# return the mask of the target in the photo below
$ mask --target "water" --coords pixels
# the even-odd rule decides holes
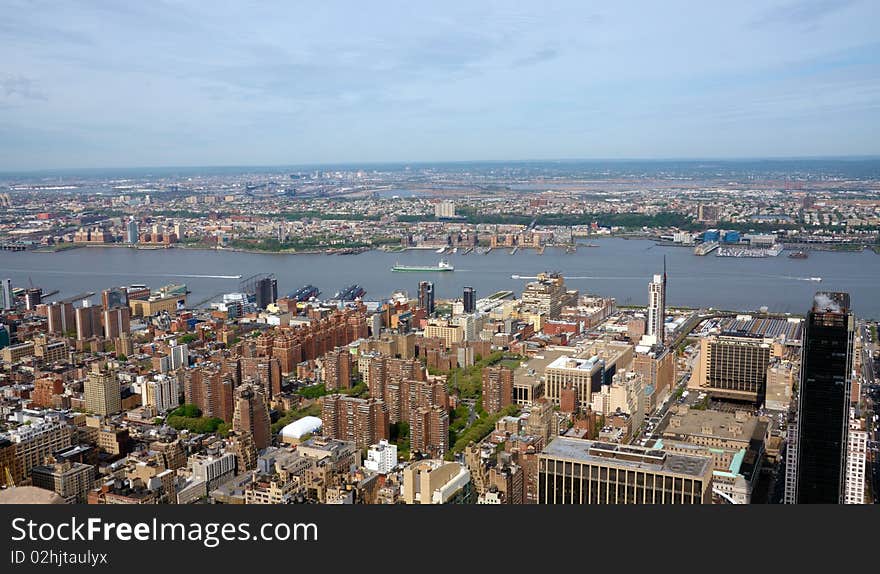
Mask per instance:
[[[880,256],[868,251],[857,253],[813,252],[804,260],[781,257],[760,259],[704,257],[694,256],[689,248],[659,246],[649,240],[595,239],[596,248],[581,246],[573,255],[557,249],[547,249],[543,255],[522,248],[514,256],[504,249],[494,249],[490,254],[446,255],[457,269],[446,273],[393,273],[390,268],[396,263],[407,265],[435,265],[441,256],[430,250],[398,253],[370,252],[354,255],[309,255],[263,254],[176,249],[140,250],[125,248],[82,248],[56,253],[0,252],[0,278],[11,278],[15,287],[27,287],[30,280],[45,291],[61,290],[52,300],[113,286],[143,283],[155,289],[170,283],[186,283],[191,292],[188,301],[193,304],[222,293],[239,290],[239,278],[269,272],[276,274],[280,296],[307,284],[314,284],[326,298],[354,282],[363,285],[370,300],[385,299],[400,288],[415,296],[419,280],[432,280],[438,298],[459,297],[464,286],[473,286],[481,298],[501,289],[520,293],[528,279],[512,279],[510,275],[533,276],[542,271],[561,271],[570,288],[616,298],[621,305],[646,305],[647,284],[653,274],[662,272],[663,256],[667,255],[668,305],[750,310],[765,306],[774,311],[804,314],[816,290],[849,291],[855,313],[866,318],[880,318]],[[809,277],[823,277],[823,282],[810,282]]]

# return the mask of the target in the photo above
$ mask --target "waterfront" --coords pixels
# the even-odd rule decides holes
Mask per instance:
[[[188,299],[192,305],[218,294],[238,290],[239,279],[263,272],[276,274],[280,296],[307,284],[315,284],[326,298],[352,283],[360,283],[367,291],[366,300],[386,299],[397,289],[404,289],[414,297],[419,280],[433,280],[438,298],[459,297],[463,286],[474,286],[481,297],[506,288],[519,294],[528,279],[513,279],[510,275],[533,276],[542,271],[560,271],[571,288],[617,298],[619,305],[646,305],[648,280],[662,269],[664,254],[668,263],[668,304],[743,310],[752,310],[764,305],[776,312],[804,313],[816,290],[837,290],[850,292],[856,313],[867,318],[880,318],[880,256],[868,251],[853,253],[813,251],[807,259],[698,257],[688,248],[660,246],[649,240],[593,239],[598,248],[581,247],[573,255],[549,247],[542,256],[531,250],[520,250],[515,256],[505,249],[496,249],[487,255],[446,255],[455,267],[455,272],[402,274],[391,272],[394,264],[435,266],[441,257],[433,251],[409,251],[398,253],[374,251],[353,255],[301,255],[179,249],[143,250],[120,248],[81,248],[54,253],[0,252],[0,277],[11,278],[15,287],[27,287],[30,281],[48,291],[59,289],[53,300],[117,285],[144,283],[155,289],[167,284],[185,282],[192,292]],[[823,277],[823,282],[810,281],[811,277]]]

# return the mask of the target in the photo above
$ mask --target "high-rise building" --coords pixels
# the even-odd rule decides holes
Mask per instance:
[[[265,277],[259,280],[256,285],[256,289],[255,293],[256,297],[256,306],[261,309],[265,309],[269,305],[273,303],[277,300],[277,279],[273,276]]]
[[[335,439],[355,442],[358,448],[365,449],[371,445],[389,437],[389,424],[388,409],[383,400],[377,399],[364,399],[334,394],[324,396],[322,400],[322,425],[324,436]]]
[[[513,390],[514,374],[512,369],[503,365],[485,367],[482,372],[482,404],[484,409],[491,414],[499,411],[513,402]]]
[[[463,289],[463,305],[464,313],[471,314],[476,311],[476,293],[474,288],[466,285]]]
[[[864,421],[855,417],[853,408],[851,410],[848,439],[844,496],[844,504],[865,504],[866,468],[868,438],[869,434],[865,429]]]
[[[170,370],[175,370],[189,366],[189,349],[187,344],[178,344],[169,346]]]
[[[839,504],[844,501],[846,450],[848,442],[851,379],[853,358],[854,318],[850,310],[850,294],[839,292],[819,292],[814,296],[812,308],[807,315],[804,336],[798,403],[796,500],[798,504],[811,503]]]
[[[113,309],[123,307],[127,307],[129,303],[127,289],[120,287],[107,289],[102,292],[102,305],[104,309]]]
[[[91,306],[88,300],[85,300],[82,307],[75,309],[75,317],[76,333],[77,339],[83,340],[102,335],[101,318],[101,308]]]
[[[411,449],[415,452],[419,452],[435,458],[443,458],[449,447],[449,414],[446,408],[437,405],[414,408],[409,413],[410,440]]]
[[[184,386],[185,403],[194,405],[199,408],[205,417],[217,417],[228,423],[232,421],[234,413],[233,391],[235,384],[232,374],[209,368],[199,368],[185,371]]]
[[[126,242],[130,244],[136,244],[138,241],[138,225],[137,221],[133,217],[126,223]]]
[[[325,354],[323,358],[324,372],[324,383],[327,390],[333,391],[339,389],[347,389],[351,387],[352,362],[352,356],[347,347],[340,347]]]
[[[418,304],[419,308],[424,309],[428,315],[433,315],[435,308],[434,283],[427,281],[422,281],[419,283],[418,294]]]
[[[653,390],[652,395],[656,401],[662,401],[667,394],[672,392],[676,380],[676,351],[664,347],[654,346],[647,349],[637,346],[633,355],[632,370],[638,373],[643,377],[645,388],[651,387]]]
[[[40,303],[42,299],[42,289],[38,288],[30,288],[25,290],[25,305],[27,310],[35,310]]]
[[[270,419],[266,395],[260,386],[246,383],[235,389],[235,408],[233,418],[233,430],[237,432],[248,433],[253,437],[254,444],[259,451],[268,447],[271,441]]]
[[[96,367],[88,374],[84,384],[85,406],[87,411],[105,416],[121,412],[121,387],[116,372]]]
[[[240,380],[245,381],[249,380],[254,383],[260,385],[264,390],[267,397],[275,396],[281,392],[281,369],[280,362],[277,358],[264,356],[257,357],[243,357],[239,360],[240,366]]]
[[[538,480],[537,491],[539,504],[710,504],[713,464],[711,456],[674,454],[661,450],[631,445],[611,444],[566,437],[556,437],[538,456]]]
[[[446,200],[438,202],[435,206],[435,216],[437,219],[448,218],[454,218],[456,213],[455,212],[455,202]]]
[[[589,407],[592,400],[592,392],[600,390],[603,383],[606,379],[605,361],[595,356],[588,359],[565,356],[560,356],[545,367],[545,397],[555,405],[560,405],[561,390],[570,385],[575,391],[578,409],[583,410]]]
[[[761,405],[765,403],[766,385],[772,350],[771,345],[759,336],[732,335],[723,333],[719,336],[709,336],[701,339],[699,361],[697,368],[689,385],[696,390],[705,392],[711,397],[726,400],[746,401]]]
[[[155,408],[158,415],[179,407],[179,383],[176,375],[157,374],[153,379],[144,383],[142,387],[142,405],[151,406]]]
[[[51,303],[47,308],[48,322],[49,333],[57,335],[63,335],[70,332],[75,331],[76,327],[75,311],[72,303],[66,302]]]
[[[523,309],[527,312],[544,315],[547,319],[555,319],[559,317],[566,294],[563,276],[556,273],[540,273],[535,281],[528,283],[521,297]]]
[[[0,310],[13,309],[15,306],[12,292],[11,279],[0,279]]]
[[[665,310],[666,288],[666,274],[665,269],[663,274],[655,274],[649,286],[649,302],[647,311],[646,336],[652,338],[653,342],[661,345],[665,343]]]
[[[131,309],[128,307],[115,307],[113,308],[105,308],[102,314],[104,329],[104,338],[113,339],[119,338],[122,334],[126,334],[130,332]]]

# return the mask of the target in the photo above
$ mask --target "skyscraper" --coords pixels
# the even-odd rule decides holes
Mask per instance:
[[[424,281],[419,282],[418,299],[418,304],[419,308],[424,309],[427,313],[429,315],[433,314],[435,309],[434,286],[433,282]]]
[[[0,280],[0,310],[10,309],[14,308],[14,301],[12,293],[11,279]]]
[[[42,289],[38,288],[30,288],[25,291],[25,304],[27,310],[35,310],[40,303],[42,299]]]
[[[93,371],[88,374],[84,385],[85,405],[87,411],[97,414],[107,416],[121,411],[121,391],[120,382],[115,372],[96,367]]]
[[[130,244],[136,244],[138,241],[138,226],[137,222],[133,217],[126,223],[126,242]]]
[[[48,320],[48,329],[51,334],[62,335],[75,330],[75,311],[72,303],[66,302],[57,302],[49,305],[47,310]]]
[[[100,335],[101,331],[101,307],[91,307],[89,300],[84,300],[83,307],[74,309],[77,339],[88,339]]]
[[[332,391],[343,389],[351,388],[352,356],[347,347],[340,347],[325,354],[323,358],[324,378],[325,388]]]
[[[656,343],[661,345],[665,343],[665,307],[666,283],[665,260],[664,261],[664,271],[662,275],[655,274],[649,286],[649,296],[648,313],[646,329],[646,335],[653,338]]]
[[[104,325],[104,329],[105,337],[109,339],[119,338],[121,334],[130,332],[130,328],[131,312],[129,307],[116,307],[105,309],[102,314],[102,318]]]
[[[811,503],[843,503],[844,495],[846,453],[848,437],[854,325],[854,319],[850,309],[850,294],[838,292],[819,292],[814,296],[812,308],[806,317],[798,405],[796,494],[794,498],[798,504]]]
[[[463,302],[464,312],[468,314],[474,313],[476,310],[476,296],[475,289],[469,286],[465,286],[463,290]]]
[[[272,276],[260,279],[257,283],[255,292],[257,307],[264,309],[269,305],[273,303],[277,300],[277,279]]]
[[[382,399],[364,399],[334,394],[322,397],[322,414],[323,432],[326,437],[342,440],[354,441],[359,448],[365,449],[383,439],[389,439],[389,415],[388,408]]]
[[[513,389],[514,375],[513,370],[506,366],[502,365],[485,367],[482,372],[482,401],[483,407],[487,412],[491,414],[499,411],[513,402]]]
[[[257,449],[261,450],[267,447],[271,441],[270,424],[270,418],[266,396],[262,388],[258,385],[247,383],[235,389],[235,406],[233,418],[233,430],[251,435]]]

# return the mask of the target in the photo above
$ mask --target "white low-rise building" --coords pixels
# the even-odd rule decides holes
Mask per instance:
[[[382,474],[388,474],[397,464],[397,446],[388,442],[387,440],[382,440],[377,444],[371,446],[367,453],[367,457],[364,463],[364,467],[369,470]]]

